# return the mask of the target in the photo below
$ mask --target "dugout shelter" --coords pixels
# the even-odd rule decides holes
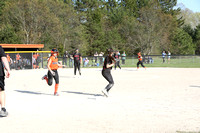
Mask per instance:
[[[11,69],[31,69],[35,66],[33,64],[35,60],[33,59],[34,55],[44,48],[44,44],[0,44],[4,50],[7,55],[8,53],[11,59],[10,64]],[[37,61],[43,57],[40,56],[39,58],[39,53]],[[20,55],[20,59],[18,61],[17,55]],[[38,64],[40,62],[37,62],[37,66]]]

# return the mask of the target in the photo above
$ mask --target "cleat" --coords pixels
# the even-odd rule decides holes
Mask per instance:
[[[103,89],[102,92],[107,98],[109,95],[106,89]]]
[[[60,95],[56,92],[55,94],[54,92],[54,96],[58,96]]]
[[[8,116],[8,112],[6,111],[0,111],[0,117],[7,117]]]
[[[42,80],[46,80],[45,79],[47,76],[48,75],[44,75],[42,78]]]

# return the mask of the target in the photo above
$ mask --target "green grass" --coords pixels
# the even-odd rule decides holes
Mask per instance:
[[[169,63],[167,59],[165,63],[164,64],[162,58],[158,57],[153,57],[154,62],[152,64],[148,64],[144,63],[145,66],[148,67],[166,67],[181,68],[200,68],[200,58],[198,57],[190,57],[192,58],[184,57],[172,58]],[[124,67],[136,67],[136,65],[138,61],[137,59],[127,59],[125,65],[121,65]]]
[[[172,57],[170,61],[170,63],[169,64],[167,58],[165,63],[164,64],[162,58],[159,56],[154,56],[152,57],[154,61],[152,64],[148,64],[144,63],[145,66],[148,67],[163,67],[180,68],[200,68],[200,56],[182,56]],[[132,67],[136,68],[137,67],[136,63],[137,65],[138,60],[135,56],[134,58],[132,57],[128,57],[126,60],[126,64],[124,65],[121,64],[123,62],[119,61],[122,67]],[[89,60],[89,66],[83,68],[102,68],[102,66],[93,66],[92,60],[89,58],[90,62]],[[46,58],[43,63],[45,67],[47,64]],[[62,58],[59,58],[59,61],[62,61]],[[41,64],[40,62],[40,66],[41,68]],[[68,63],[69,65],[69,62]]]

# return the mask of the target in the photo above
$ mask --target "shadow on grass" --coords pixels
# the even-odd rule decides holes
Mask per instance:
[[[98,96],[103,97],[105,95],[97,94],[85,93],[81,92],[67,91],[63,91],[61,92],[69,93],[82,95],[93,96]]]
[[[14,90],[17,92],[29,94],[40,95],[51,95],[53,94],[49,94],[37,92],[28,91],[18,90]]]
[[[200,88],[200,86],[192,85],[189,86],[191,87]]]

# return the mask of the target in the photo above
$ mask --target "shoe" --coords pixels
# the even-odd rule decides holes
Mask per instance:
[[[55,94],[54,92],[54,96],[58,96],[60,95],[56,92]]]
[[[48,75],[44,75],[42,78],[42,80],[46,80],[45,79],[47,76]]]
[[[8,116],[8,112],[6,111],[0,111],[0,117],[7,117]]]
[[[107,98],[109,95],[106,89],[103,89],[102,92]]]

